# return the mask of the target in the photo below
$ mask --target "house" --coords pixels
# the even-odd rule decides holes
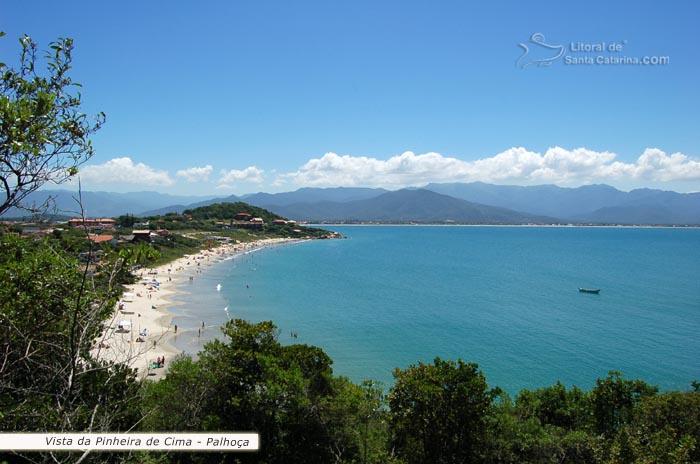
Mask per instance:
[[[251,214],[243,212],[239,213],[238,213],[234,216],[234,220],[237,221],[249,221],[251,220],[253,216]]]
[[[132,234],[134,237],[133,242],[135,243],[140,241],[145,242],[150,242],[151,240],[151,231],[147,229],[143,229],[145,230],[134,230],[133,229]]]
[[[106,218],[88,219],[90,218],[73,218],[68,220],[69,227],[78,228],[98,228],[108,230],[114,230],[116,221],[114,219]]]
[[[233,227],[246,229],[263,230],[264,226],[264,221],[259,218],[254,218],[249,221],[237,221],[232,224]]]
[[[104,235],[92,234],[88,234],[88,239],[94,243],[96,244],[100,244],[109,242],[115,244],[116,244],[117,241],[114,236],[106,234]]]
[[[274,225],[286,225],[287,223],[287,221],[283,219],[276,219],[272,221],[273,226]]]

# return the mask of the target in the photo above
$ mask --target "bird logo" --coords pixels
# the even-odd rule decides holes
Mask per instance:
[[[564,53],[564,46],[560,45],[550,45],[546,43],[544,34],[538,33],[534,33],[527,43],[519,43],[519,47],[523,48],[523,52],[516,62],[516,66],[522,69],[532,65],[539,67],[548,66],[553,62],[562,57]]]

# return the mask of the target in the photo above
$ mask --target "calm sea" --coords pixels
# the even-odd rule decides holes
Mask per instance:
[[[521,389],[551,385],[558,381],[588,389],[610,370],[620,370],[626,378],[641,378],[664,389],[688,389],[693,378],[700,380],[700,229],[582,228],[578,227],[340,226],[331,228],[347,236],[347,240],[311,241],[266,249],[213,265],[184,285],[189,292],[180,296],[175,319],[180,328],[176,345],[181,349],[194,354],[206,340],[221,334],[217,327],[231,316],[253,321],[272,320],[278,325],[282,343],[306,343],[322,347],[334,361],[334,372],[357,381],[371,379],[383,382],[387,388],[393,384],[392,369],[440,357],[478,363],[491,386],[499,386],[513,395]],[[579,293],[578,287],[601,288],[599,295]],[[199,337],[202,320],[206,326]]]

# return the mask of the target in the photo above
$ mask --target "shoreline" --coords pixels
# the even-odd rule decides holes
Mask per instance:
[[[479,224],[457,223],[421,223],[417,222],[413,223],[409,222],[405,223],[358,222],[348,223],[322,223],[310,222],[305,225],[312,227],[325,227],[329,226],[352,227],[364,226],[377,227],[400,227],[404,226],[417,227],[513,227],[536,228],[604,228],[627,229],[700,229],[700,225],[693,224],[689,225],[655,225],[611,224],[509,224]]]
[[[97,357],[104,360],[125,364],[136,371],[137,379],[159,380],[167,375],[169,363],[184,352],[175,347],[173,341],[178,328],[173,322],[174,314],[169,310],[176,302],[171,298],[186,291],[183,284],[199,275],[205,273],[210,266],[243,254],[276,245],[298,242],[300,239],[275,238],[235,244],[224,244],[219,247],[201,251],[195,255],[185,255],[170,262],[154,268],[142,268],[138,273],[139,282],[128,285],[120,300],[115,306],[113,315],[104,321],[105,330],[97,340],[92,352]],[[193,328],[181,328],[184,332]]]

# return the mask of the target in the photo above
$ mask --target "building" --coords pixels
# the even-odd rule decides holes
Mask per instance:
[[[114,236],[110,235],[109,235],[88,234],[88,239],[94,243],[99,244],[106,243],[108,242],[116,245],[117,241]]]
[[[259,218],[255,218],[248,221],[237,221],[232,224],[232,227],[246,229],[263,230],[265,224],[263,220]]]
[[[99,218],[95,219],[85,218],[73,218],[68,221],[69,227],[76,228],[98,228],[108,230],[114,230],[116,221],[114,219],[106,218]]]
[[[253,217],[251,214],[243,212],[239,213],[238,213],[234,216],[234,220],[237,221],[250,221]]]
[[[134,243],[139,241],[146,242],[150,242],[151,240],[151,231],[149,230],[134,230],[133,229],[132,234],[134,236],[133,241]]]

